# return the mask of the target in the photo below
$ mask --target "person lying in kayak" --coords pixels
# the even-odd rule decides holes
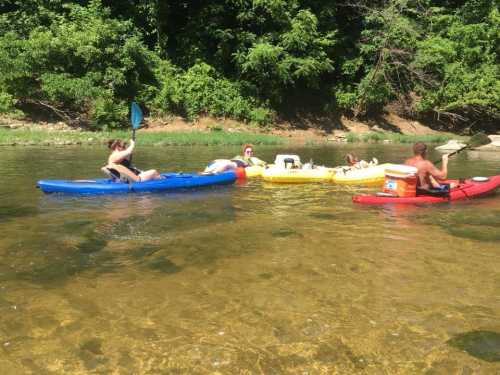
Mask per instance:
[[[217,159],[209,162],[207,166],[203,172],[205,174],[212,174],[219,173],[231,170],[234,170],[238,168],[245,168],[249,166],[249,164],[241,160],[237,159],[231,159],[233,160],[225,159]]]
[[[237,168],[245,168],[251,166],[255,166],[257,165],[264,166],[268,164],[266,162],[254,156],[253,155],[253,145],[249,144],[245,144],[243,147],[243,156],[240,155],[236,156],[232,159],[217,159],[209,163],[205,169],[203,173],[208,174],[216,173],[220,173],[229,170],[233,170]]]
[[[242,155],[235,156],[232,160],[240,160],[248,164],[248,166],[266,166],[267,164],[266,162],[254,156],[254,154],[253,145],[249,144],[245,144],[242,150],[244,155],[240,156]]]
[[[135,140],[130,140],[128,148],[122,140],[116,139],[112,139],[108,141],[108,148],[112,151],[108,159],[108,164],[102,169],[107,169],[116,175],[124,176],[136,182],[162,178],[158,171],[154,169],[143,171],[140,170],[131,165],[130,158],[135,147]]]
[[[364,160],[359,160],[354,154],[348,153],[345,157],[348,166],[357,169],[367,168],[378,164],[378,160],[375,158],[371,158],[373,159],[369,162],[368,162]]]
[[[447,178],[448,168],[448,155],[446,154],[442,156],[442,168],[438,169],[432,162],[426,159],[427,145],[422,142],[416,142],[413,147],[414,156],[405,161],[405,165],[416,167],[418,171],[417,174],[417,189],[426,191],[445,192],[449,191],[451,185],[438,182]]]

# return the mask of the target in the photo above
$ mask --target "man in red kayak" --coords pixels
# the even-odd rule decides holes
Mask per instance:
[[[450,188],[450,184],[441,184],[437,181],[447,179],[448,167],[448,155],[446,154],[442,156],[442,168],[438,169],[433,163],[426,159],[427,145],[422,142],[416,142],[413,147],[414,156],[406,160],[404,164],[416,167],[418,171],[417,182],[417,189],[421,190],[437,192],[447,192]]]

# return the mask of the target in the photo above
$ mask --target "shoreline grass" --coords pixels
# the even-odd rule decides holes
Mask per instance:
[[[106,143],[108,139],[119,138],[127,140],[131,138],[132,134],[130,130],[119,130],[94,132],[84,131],[43,129],[27,128],[13,129],[0,127],[0,145],[25,145],[29,146],[34,145],[94,145]],[[277,145],[285,143],[286,138],[274,135],[260,134],[241,132],[229,132],[221,130],[208,132],[197,131],[187,132],[136,132],[136,139],[143,145],[161,146],[172,145],[240,145],[245,143],[249,143],[261,145]]]
[[[240,145],[246,143],[261,145],[281,145],[293,142],[293,138],[275,135],[244,132],[229,132],[222,129],[207,131],[198,130],[190,131],[156,132],[138,131],[135,135],[141,144],[155,146],[176,146],[205,145],[209,146],[226,145]],[[114,138],[130,139],[132,134],[130,130],[92,131],[73,130],[36,127],[27,127],[13,128],[0,126],[0,146],[73,145],[101,145]],[[466,141],[468,137],[460,136],[450,133],[443,133],[422,135],[404,134],[389,132],[380,132],[358,133],[348,132],[345,139],[349,143],[413,143],[420,141],[427,143],[444,143],[452,139]],[[303,142],[305,146],[313,146],[330,143],[327,138],[323,139],[311,139],[305,138]]]
[[[469,138],[449,133],[429,134],[424,135],[410,134],[403,134],[391,132],[370,132],[361,134],[353,133],[347,133],[346,137],[347,143],[364,143],[373,142],[375,143],[387,141],[391,143],[414,143],[419,141],[427,143],[445,143],[452,139],[462,140],[466,140]]]

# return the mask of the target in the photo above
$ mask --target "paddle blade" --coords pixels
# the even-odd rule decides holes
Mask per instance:
[[[131,121],[132,127],[134,130],[138,128],[143,118],[142,110],[141,109],[139,105],[135,102],[135,101],[131,103]]]

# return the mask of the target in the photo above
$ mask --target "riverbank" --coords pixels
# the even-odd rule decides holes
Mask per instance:
[[[131,131],[120,130],[92,132],[79,130],[55,129],[44,129],[38,127],[15,129],[0,127],[0,145],[5,146],[24,146],[47,145],[61,146],[74,145],[93,145],[104,144],[110,139],[118,138],[123,139],[129,139],[132,135]],[[178,145],[240,145],[245,143],[249,143],[263,145],[276,145],[283,144],[287,139],[274,135],[246,133],[232,132],[222,130],[210,132],[193,131],[160,132],[156,133],[140,131],[136,133],[136,138],[141,144],[155,146]]]
[[[190,123],[180,118],[158,119],[148,119],[143,127],[135,133],[141,144],[154,146],[177,145],[237,145],[248,143],[263,145],[275,145],[288,143],[310,145],[314,145],[339,142],[402,143],[412,143],[420,140],[429,143],[443,143],[451,139],[466,139],[450,133],[437,132],[416,122],[410,122],[399,118],[389,117],[375,124],[369,124],[345,119],[333,129],[326,130],[312,124],[306,124],[300,129],[288,123],[282,123],[270,128],[261,128],[230,120],[222,120],[206,117]],[[55,123],[36,123],[24,120],[0,118],[0,146],[24,146],[47,145],[63,146],[68,145],[89,145],[104,144],[108,140],[114,138],[131,138],[131,129],[100,131],[92,131],[72,128],[61,122]]]

